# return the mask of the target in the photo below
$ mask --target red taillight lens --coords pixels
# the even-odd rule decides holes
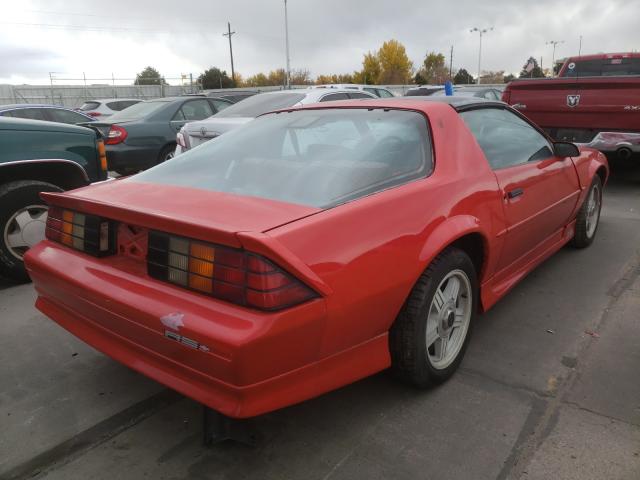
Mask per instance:
[[[266,259],[258,255],[240,250],[169,235],[159,232],[149,232],[147,264],[149,276],[207,294],[236,304],[268,311],[278,310],[299,304],[317,296],[314,291]]]
[[[116,125],[112,125],[109,130],[105,144],[110,145],[118,144],[124,142],[128,135],[127,131],[123,127]]]
[[[102,115],[100,112],[82,112],[92,117],[98,117]]]
[[[54,206],[49,208],[45,233],[47,239],[60,243],[95,256],[103,256],[115,253],[115,229],[113,223],[96,216],[88,215]]]
[[[181,132],[179,132],[176,137],[176,141],[178,145],[179,145],[183,148],[186,148],[186,143],[184,138],[184,134]]]

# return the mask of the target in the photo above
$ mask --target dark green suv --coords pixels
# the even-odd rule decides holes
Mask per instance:
[[[107,179],[106,160],[104,145],[97,132],[90,128],[43,121],[8,118],[0,118],[0,273],[15,280],[26,281],[28,277],[22,259],[27,249],[44,238],[47,208],[39,196],[40,192],[69,190]]]

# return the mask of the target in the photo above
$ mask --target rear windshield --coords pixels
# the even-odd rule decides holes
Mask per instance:
[[[112,115],[109,119],[110,122],[118,122],[136,120],[147,116],[155,112],[170,103],[166,101],[147,101],[145,102],[140,102]]]
[[[568,62],[563,72],[562,77],[576,77],[599,76],[613,76],[640,75],[640,58],[610,58],[608,59],[584,60],[573,60]]]
[[[216,117],[251,117],[253,118],[268,112],[293,106],[305,98],[306,95],[301,93],[287,92],[286,93],[270,94],[260,94],[249,97],[217,114]]]
[[[374,109],[325,109],[321,110],[300,110],[263,116],[244,126],[221,136],[127,180],[180,186],[245,195],[323,208],[327,208],[426,176],[432,169],[432,151],[426,119],[422,114],[410,111]]]
[[[93,110],[99,107],[101,103],[97,102],[90,102],[92,101],[83,103],[79,110],[84,111],[88,111]]]

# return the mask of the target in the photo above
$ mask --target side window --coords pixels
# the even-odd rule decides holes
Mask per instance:
[[[216,112],[223,110],[233,104],[230,104],[232,103],[223,100],[215,99],[210,99],[210,101],[214,106],[216,110]]]
[[[12,111],[12,116],[16,118],[30,119],[39,120],[47,120],[42,109],[32,108],[25,108],[21,109],[17,109]]]
[[[125,102],[118,101],[115,101],[107,103],[106,102],[106,106],[110,109],[116,111],[121,111],[124,107],[121,105]]]
[[[546,158],[553,156],[551,148],[547,139],[528,123],[506,109],[489,108],[464,111],[460,114],[482,149],[492,169],[500,169]]]
[[[52,121],[62,123],[70,124],[74,124],[82,122],[86,122],[91,121],[84,116],[74,112],[66,110],[56,109],[48,109],[48,113]]]
[[[371,99],[371,96],[364,94],[366,93],[358,92],[352,92],[354,93],[349,93],[349,97],[350,97],[353,99]]]
[[[179,109],[174,115],[171,121],[184,121],[185,119],[185,117],[181,109]]]
[[[376,96],[380,97],[381,95],[379,94],[380,90],[373,88],[368,88],[364,87],[363,90]]]
[[[329,94],[324,96],[320,101],[321,102],[333,101],[340,100],[345,100],[349,99],[348,95],[345,93],[335,93],[333,94]]]
[[[195,100],[189,101],[184,104],[181,109],[185,120],[190,121],[201,120],[209,117],[213,115],[214,113],[208,101],[204,99],[199,100]]]
[[[383,89],[377,89],[378,95],[379,97],[384,98],[389,98],[393,97],[393,94],[387,90]]]

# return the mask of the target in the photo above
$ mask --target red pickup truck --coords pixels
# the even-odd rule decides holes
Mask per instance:
[[[621,53],[581,56],[567,59],[561,69],[557,78],[532,79],[517,79],[508,84],[501,99],[516,108],[540,126],[553,138],[559,141],[569,141],[598,149],[606,153],[615,154],[620,158],[627,159],[635,152],[640,152],[640,53]]]

